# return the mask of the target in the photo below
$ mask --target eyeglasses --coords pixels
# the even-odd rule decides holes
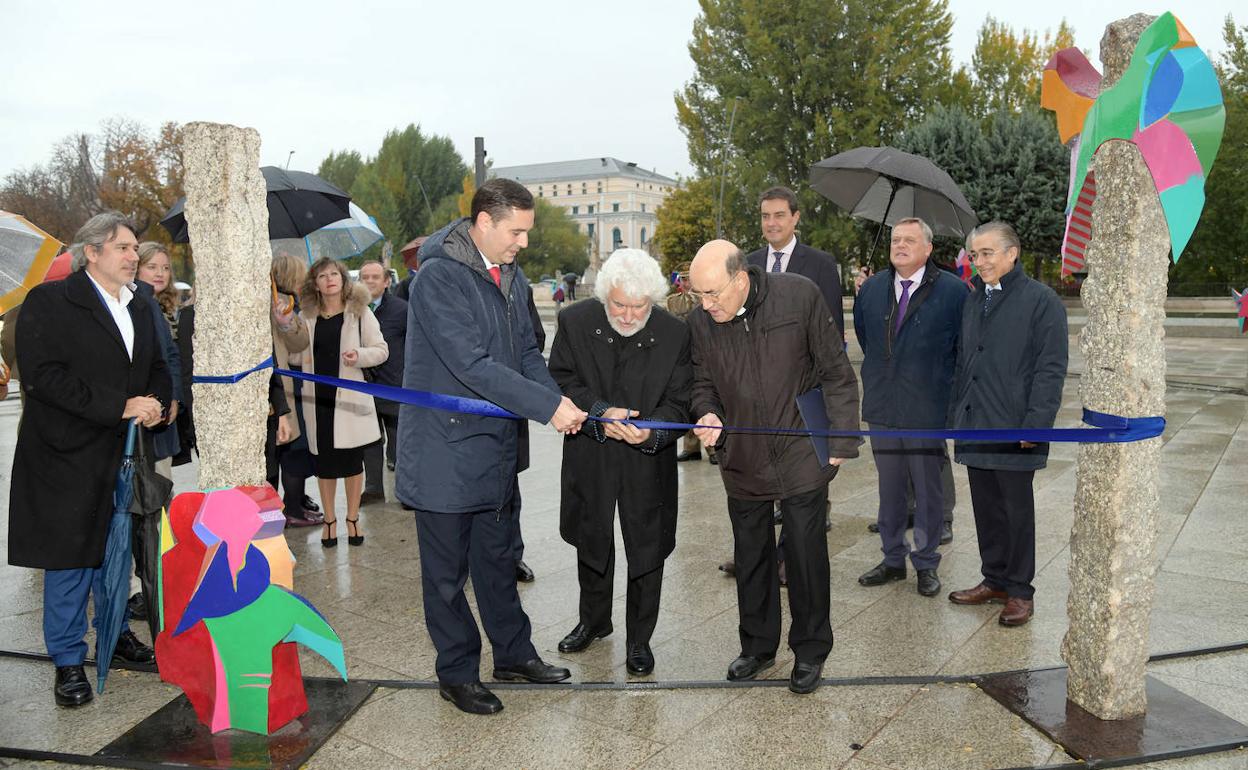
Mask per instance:
[[[701,302],[707,299],[717,303],[723,291],[726,290],[735,278],[735,276],[742,271],[738,271],[729,276],[728,280],[717,290],[705,292],[700,292],[692,290],[688,292],[696,301]]]

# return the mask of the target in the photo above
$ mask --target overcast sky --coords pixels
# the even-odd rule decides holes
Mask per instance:
[[[291,168],[314,171],[329,151],[346,148],[374,154],[387,130],[415,122],[428,132],[450,136],[470,163],[474,136],[484,136],[490,157],[498,166],[610,155],[671,175],[690,172],[684,140],[675,120],[673,95],[693,74],[686,46],[698,8],[696,0],[634,0],[624,3],[477,0],[454,2],[235,2],[189,3],[134,0],[120,6],[78,1],[4,0],[6,76],[0,84],[0,175],[47,160],[52,144],[68,134],[94,131],[103,119],[123,115],[155,129],[162,121],[207,120],[256,127],[262,135],[261,165],[284,165],[292,149]],[[1077,32],[1077,44],[1095,55],[1105,23],[1130,13],[1166,11],[1150,2],[1068,0],[1022,3],[952,0],[954,60],[969,63],[978,27],[990,11],[1016,28],[1053,29],[1064,16]],[[1221,24],[1233,1],[1188,2],[1180,17],[1212,59],[1222,51]]]

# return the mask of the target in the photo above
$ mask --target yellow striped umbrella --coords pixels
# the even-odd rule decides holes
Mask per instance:
[[[6,312],[22,302],[27,292],[43,281],[62,244],[58,241],[19,215],[0,210],[0,313]]]

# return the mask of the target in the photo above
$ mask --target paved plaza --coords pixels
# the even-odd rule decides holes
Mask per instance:
[[[576,552],[558,537],[560,435],[539,425],[532,432],[533,467],[521,476],[526,557],[538,580],[519,589],[539,650],[548,662],[569,667],[574,683],[652,681],[673,684],[665,689],[499,688],[506,710],[493,717],[471,717],[441,700],[435,690],[380,687],[309,762],[308,768],[482,767],[837,768],[844,770],[947,770],[1058,765],[1073,761],[1060,748],[970,684],[837,684],[796,697],[783,686],[683,687],[679,683],[720,682],[738,649],[735,584],[715,567],[731,554],[731,533],[719,471],[705,461],[680,465],[680,520],[675,551],[667,561],[653,675],[638,681],[624,672],[624,559],[617,533],[616,633],[579,654],[560,655],[555,645],[577,622]],[[999,608],[952,606],[943,594],[979,582],[979,562],[964,468],[956,466],[955,542],[942,548],[942,595],[927,599],[916,593],[914,579],[877,588],[859,587],[855,578],[880,560],[879,539],[865,528],[876,517],[876,476],[869,452],[846,464],[831,487],[832,622],[836,641],[823,673],[831,679],[969,674],[1061,665],[1077,446],[1053,445],[1049,467],[1036,476],[1036,618],[1023,628],[1007,629],[995,622]],[[1150,639],[1155,654],[1248,641],[1248,398],[1241,394],[1248,368],[1248,339],[1173,338],[1167,346],[1169,388],[1162,460],[1157,589]],[[364,547],[322,550],[319,527],[286,531],[298,563],[294,588],[323,612],[343,639],[350,677],[384,680],[432,680],[435,655],[424,626],[414,519],[393,501],[391,479],[388,503],[363,509]],[[50,692],[54,668],[47,662],[0,657],[0,745],[91,755],[179,694],[153,674],[114,670],[106,692],[80,710],[58,710]],[[1151,664],[1149,674],[1242,722],[1248,723],[1248,650]],[[0,566],[0,649],[41,653],[41,573]],[[0,404],[0,496],[6,497],[20,406],[15,396]],[[1248,750],[1149,764],[1157,770],[1224,770],[1248,768]],[[1058,427],[1078,425],[1080,354],[1072,336],[1072,361]],[[769,677],[786,684],[793,655],[783,648]],[[305,674],[333,675],[324,660],[304,652]],[[178,490],[193,488],[195,470],[177,468]],[[61,767],[0,759],[0,767]],[[481,669],[487,685],[492,665],[487,642]]]

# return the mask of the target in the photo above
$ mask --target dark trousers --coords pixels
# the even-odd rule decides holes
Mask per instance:
[[[1035,571],[1035,524],[1033,490],[1034,471],[992,470],[968,467],[968,477],[985,584],[997,590],[1003,590],[1010,596],[1031,600],[1034,594],[1033,582]]]
[[[377,414],[379,426],[382,436],[380,440],[364,447],[364,463],[365,477],[364,492],[384,494],[383,453],[385,461],[388,465],[394,465],[396,460],[398,418],[397,414],[384,414],[379,407]]]
[[[538,654],[531,641],[531,624],[521,605],[516,584],[512,545],[513,515],[520,499],[514,495],[501,512],[489,511],[472,514],[456,514],[416,511],[423,597],[426,625],[437,652],[436,669],[439,681],[445,684],[465,684],[479,681],[481,640],[476,621],[463,592],[470,575],[484,630],[491,642],[495,665],[514,665],[537,658]]]
[[[43,628],[46,650],[56,666],[81,665],[85,659],[88,647],[84,639],[87,629],[87,607],[88,597],[93,594],[97,603],[96,616],[100,614],[99,602],[103,591],[101,570],[94,568],[77,568],[79,569],[46,570],[44,575]],[[128,621],[123,624],[122,632],[129,630]]]
[[[956,488],[954,482],[951,462],[944,441],[939,441],[941,456],[941,476],[943,521],[951,524],[953,520],[953,513],[956,506]],[[914,489],[913,479],[907,481],[906,500],[908,515],[912,517],[917,506]]]
[[[273,441],[266,445],[267,473],[267,482],[277,491],[280,485],[284,514],[298,516],[302,516],[306,481],[311,469],[311,458],[306,446],[298,447],[299,441],[280,445]]]
[[[627,578],[625,625],[627,643],[649,643],[657,623],[660,601],[663,565],[640,576]],[[615,550],[612,544],[604,571],[600,573],[578,559],[578,578],[580,589],[579,611],[581,623],[592,629],[599,629],[611,626],[612,617]]]
[[[833,636],[830,624],[830,572],[824,521],[828,488],[825,484],[809,492],[780,500],[786,540],[786,574],[792,620],[788,639],[798,661],[821,664],[832,648]],[[728,497],[728,509],[733,530],[739,612],[739,631],[742,654],[757,656],[773,655],[778,649],[781,629],[780,591],[773,520],[774,502],[745,500]]]
[[[525,548],[521,530],[520,517],[522,501],[518,482],[514,490],[511,521],[511,550],[513,557],[513,565],[519,563],[523,558]]]
[[[879,503],[878,522],[885,565],[904,569],[907,553],[916,570],[937,568],[941,557],[937,550],[943,523],[943,493],[941,477],[941,459],[944,442],[939,440],[872,436],[871,441],[872,452],[877,470]],[[912,551],[906,540],[907,512],[906,493],[908,480],[913,483],[915,500],[914,546]],[[884,426],[871,425],[873,430],[888,428]]]

